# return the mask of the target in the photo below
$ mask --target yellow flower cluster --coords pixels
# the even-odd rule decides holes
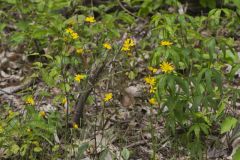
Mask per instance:
[[[151,98],[150,97],[149,102],[151,105],[156,105],[157,103],[156,99],[155,98]]]
[[[162,46],[171,46],[173,43],[169,41],[161,41],[160,44]]]
[[[111,100],[113,96],[113,94],[111,93],[107,93],[106,95],[105,93],[104,101],[106,102]]]
[[[150,85],[150,86],[154,86],[156,83],[156,78],[155,77],[151,77],[149,76],[144,78],[145,82],[146,83]]]
[[[82,74],[76,74],[74,78],[76,82],[77,81],[79,84],[80,82],[80,81],[86,78],[86,75]]]
[[[131,47],[133,47],[135,44],[134,40],[130,38],[129,38],[124,41],[124,42],[121,50],[124,51],[130,51]]]
[[[93,16],[89,16],[85,18],[85,22],[93,23],[96,22],[95,18]]]
[[[72,37],[73,40],[74,38],[74,40],[79,38],[79,37],[78,33],[74,32],[72,28],[68,28],[64,31]]]
[[[156,85],[155,87],[156,83],[156,78],[155,77],[151,77],[149,76],[144,78],[145,83],[149,85],[150,87],[149,93],[150,92],[151,93],[155,93],[156,91]]]
[[[34,105],[35,103],[34,99],[32,97],[28,97],[27,99],[26,97],[25,103],[27,104]]]
[[[103,44],[103,47],[109,50],[113,48],[112,47],[110,43],[106,42]]]
[[[174,71],[174,66],[171,64],[167,62],[162,62],[164,63],[160,64],[160,69],[161,67],[162,72],[166,73],[170,73]]]
[[[83,54],[84,50],[81,48],[77,48],[76,51],[77,54],[79,55]]]
[[[40,111],[39,114],[41,117],[45,117],[46,115],[45,111]]]
[[[150,66],[149,68],[148,66],[148,70],[153,71],[151,72],[156,73],[158,69]]]
[[[150,92],[151,93],[155,93],[157,88],[156,87],[156,78],[155,77],[151,77],[149,76],[144,78],[145,83],[149,85],[150,87],[149,93]],[[149,103],[152,105],[156,105],[157,103],[156,99],[155,98],[151,98],[150,100],[149,98]]]

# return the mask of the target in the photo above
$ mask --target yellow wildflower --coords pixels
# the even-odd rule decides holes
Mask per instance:
[[[106,42],[103,44],[103,47],[109,50],[113,48],[112,47],[110,43]]]
[[[148,66],[148,70],[153,71],[151,72],[156,73],[158,69],[150,66],[149,68]]]
[[[93,16],[89,16],[85,18],[85,21],[91,23],[92,23],[96,22],[95,18]]]
[[[77,129],[78,128],[79,128],[77,124],[75,122],[73,125],[73,128]]]
[[[155,93],[157,89],[155,86],[151,86],[149,92],[151,93]]]
[[[152,105],[156,105],[157,103],[156,99],[155,98],[151,98],[150,100],[149,98],[149,103]]]
[[[129,38],[125,40],[124,44],[126,44],[130,46],[131,47],[133,47],[135,44],[133,39]]]
[[[113,96],[113,94],[111,93],[107,93],[106,95],[105,93],[104,101],[106,102],[111,100]]]
[[[130,51],[130,48],[127,46],[123,46],[121,50],[124,51]]]
[[[130,51],[130,48],[134,46],[135,44],[133,39],[129,38],[124,41],[124,42],[121,50],[124,51]]]
[[[80,82],[80,81],[86,78],[86,75],[82,74],[79,74],[75,75],[75,79],[74,77],[75,81],[77,81],[79,84]]]
[[[82,48],[78,48],[77,50],[76,48],[76,53],[80,55],[81,54],[83,53],[83,49]]]
[[[27,132],[31,132],[31,129],[29,128],[28,127]]]
[[[75,33],[71,33],[72,39],[78,39],[79,37],[78,33],[74,32]]]
[[[160,65],[161,70],[165,73],[170,73],[174,71],[174,66],[171,64],[167,62],[164,62],[161,64]]]
[[[65,105],[67,102],[67,98],[65,96],[62,100],[62,104]]]
[[[68,34],[71,34],[75,32],[70,28],[68,28],[64,31]]]
[[[25,103],[32,105],[36,104],[35,103],[34,99],[32,97],[28,97],[25,101]]]
[[[161,41],[160,44],[162,46],[169,46],[173,44],[172,42],[168,41]]]
[[[66,36],[64,36],[63,39],[65,42],[68,41],[68,37]]]
[[[43,111],[40,111],[39,114],[41,117],[45,117],[46,115],[47,114]]]
[[[150,85],[150,86],[154,86],[156,83],[156,78],[155,77],[151,77],[149,76],[144,78],[145,82],[146,83]]]

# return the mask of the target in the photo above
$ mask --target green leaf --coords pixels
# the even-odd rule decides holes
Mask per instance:
[[[34,147],[34,152],[41,152],[42,150],[42,148],[38,146],[36,147]]]
[[[5,23],[1,23],[0,26],[0,32],[2,32],[2,31],[6,26],[6,24]]]
[[[179,77],[175,77],[175,79],[177,83],[182,89],[185,93],[187,95],[189,95],[189,86],[187,82],[187,80],[182,79]]]
[[[221,102],[216,112],[216,118],[217,118],[221,115],[225,108],[226,104],[224,101],[221,101]]]
[[[25,38],[25,37],[24,33],[23,33],[16,32],[12,34],[10,39],[11,41],[17,43],[15,44],[19,44],[23,42]]]
[[[221,134],[222,134],[229,131],[236,126],[237,122],[237,121],[238,120],[233,117],[226,117],[224,121],[222,122],[221,127]]]
[[[128,77],[130,80],[134,80],[135,79],[137,75],[132,71],[130,71],[129,75],[128,73]]]
[[[3,0],[6,2],[12,4],[16,4],[18,2],[15,0]]]
[[[200,0],[200,4],[204,7],[215,8],[216,6],[216,2],[218,1],[214,0]]]
[[[110,151],[108,150],[110,149],[105,149],[100,155],[100,156],[99,160],[107,160],[114,159]]]
[[[240,8],[240,1],[238,0],[232,0],[234,4],[238,7],[239,10]]]
[[[52,151],[55,152],[59,150],[60,146],[59,145],[55,145],[52,147]]]
[[[25,144],[21,146],[20,153],[21,156],[24,156],[29,146],[29,144]]]
[[[124,160],[128,160],[130,156],[130,153],[128,149],[126,148],[124,148],[121,153],[121,157],[122,156]]]
[[[240,148],[238,148],[234,154],[233,156],[233,160],[240,160]]]
[[[10,149],[10,150],[12,153],[17,154],[20,149],[20,148],[17,144],[13,144]]]
[[[188,137],[190,133],[193,132],[194,132],[194,133],[198,140],[200,137],[200,126],[197,124],[195,124],[191,126],[187,134],[188,134]]]
[[[78,149],[78,158],[82,158],[84,156],[84,152],[88,149],[89,145],[86,141],[85,143],[81,144]]]

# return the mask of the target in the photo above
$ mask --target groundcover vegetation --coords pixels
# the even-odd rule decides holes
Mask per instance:
[[[234,0],[132,0],[0,0],[0,7],[0,117],[0,159],[54,159],[111,160],[164,159],[168,160],[207,159],[229,159],[240,160],[240,152],[238,148],[240,141],[239,119],[240,95],[240,0]]]

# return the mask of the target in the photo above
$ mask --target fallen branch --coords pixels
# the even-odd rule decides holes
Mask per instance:
[[[86,92],[83,93],[78,95],[77,100],[74,108],[75,113],[74,114],[73,123],[79,125],[77,126],[82,126],[83,122],[83,113],[86,101],[88,97],[92,91],[95,86],[95,85],[99,80],[101,74],[104,70],[105,65],[106,66],[107,59],[108,58],[104,59],[100,67],[95,69],[94,70],[92,76],[89,77],[88,80],[89,83],[88,84],[85,88]]]

